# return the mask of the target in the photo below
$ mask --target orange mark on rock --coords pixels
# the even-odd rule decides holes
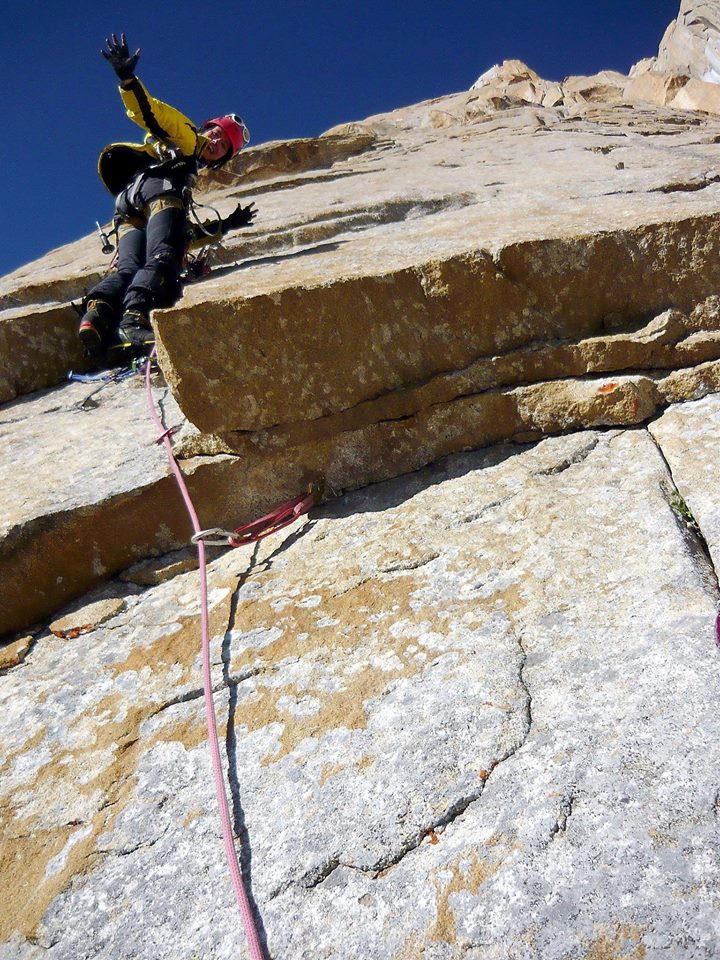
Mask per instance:
[[[602,395],[611,393],[619,387],[619,384],[615,382],[611,382],[603,385],[597,389],[597,393]]]
[[[79,626],[64,630],[62,629],[57,629],[51,630],[54,636],[61,639],[74,639],[95,629],[95,624],[86,624],[85,625]]]

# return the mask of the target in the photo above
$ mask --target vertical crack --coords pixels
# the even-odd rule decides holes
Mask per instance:
[[[525,706],[525,710],[526,730],[522,742],[515,752],[523,747],[527,741],[533,724],[533,697],[525,675],[528,658],[527,650],[524,643],[521,633],[517,633],[516,639],[521,652],[521,658],[518,675],[519,683],[525,694],[526,699]]]
[[[577,798],[575,794],[570,794],[561,801],[559,812],[556,822],[551,831],[550,836],[550,842],[553,842],[555,839],[564,835],[567,828],[567,823],[574,811],[575,802]]]
[[[691,558],[700,576],[701,580],[715,600],[716,605],[720,607],[720,582],[706,539],[700,527],[685,501],[675,481],[672,469],[658,441],[649,428],[647,431],[664,465],[668,478],[668,482],[660,485],[661,492],[668,505],[688,547]]]
[[[232,630],[236,622],[240,591],[251,575],[256,566],[259,544],[256,543],[247,568],[240,576],[232,596],[227,626],[223,639],[221,651],[223,682],[228,689],[228,716],[225,739],[227,760],[228,778],[231,796],[233,831],[240,844],[240,868],[264,955],[268,956],[267,933],[252,888],[252,850],[241,800],[241,793],[237,765],[237,739],[235,729],[235,718],[238,696],[238,683],[233,683],[230,675]]]

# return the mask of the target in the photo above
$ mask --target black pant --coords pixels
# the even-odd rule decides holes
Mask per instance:
[[[175,303],[181,294],[180,276],[186,247],[186,212],[182,197],[182,189],[175,189],[169,181],[156,177],[144,176],[139,184],[134,182],[118,198],[118,254],[116,266],[88,292],[86,299],[101,299],[114,307],[118,315],[127,310],[139,311],[146,314],[156,307],[167,307]],[[134,191],[132,206],[127,203],[127,196],[132,187]]]

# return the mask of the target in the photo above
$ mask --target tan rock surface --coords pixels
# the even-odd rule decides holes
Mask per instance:
[[[591,101],[597,103],[613,103],[622,101],[624,97],[624,91],[628,80],[627,76],[616,71],[602,71],[594,75],[570,77],[563,81],[562,86],[564,101],[567,106],[574,101]]]
[[[70,370],[83,371],[88,370],[88,363],[77,337],[78,315],[70,304],[50,306],[30,306],[0,311],[0,404],[13,399],[18,395],[27,394],[62,381]]]
[[[625,86],[623,96],[625,100],[635,103],[641,101],[658,104],[664,106],[672,103],[674,107],[690,109],[701,109],[697,107],[688,106],[688,101],[677,96],[688,82],[688,77],[661,74],[648,70],[632,76]]]
[[[68,613],[51,623],[48,628],[54,636],[64,639],[75,637],[92,631],[121,612],[125,606],[124,600],[117,598],[108,598],[86,605],[82,605],[71,613]]]
[[[671,102],[673,107],[689,110],[702,111],[715,114],[720,113],[720,85],[691,79],[679,90]]]
[[[186,572],[197,568],[198,564],[197,552],[194,548],[169,553],[160,558],[147,560],[133,566],[122,572],[119,576],[119,580],[142,586],[158,585]]]
[[[631,67],[629,74],[630,78],[635,78],[653,69],[657,61],[657,57],[649,57],[651,58],[646,58],[639,61]]]
[[[678,18],[670,24],[662,40],[655,68],[657,72],[690,76],[698,80],[720,83],[720,4],[715,0],[681,0]]]
[[[4,671],[17,666],[21,664],[31,649],[33,644],[33,638],[30,634],[18,638],[12,642],[0,647],[0,672]]]
[[[236,526],[321,478],[336,492],[386,478],[466,447],[585,426],[635,423],[669,403],[713,390],[718,330],[716,305],[707,297],[719,288],[718,189],[714,165],[719,122],[668,109],[647,110],[590,101],[552,110],[534,106],[478,113],[476,89],[350,124],[314,143],[260,146],[207,197],[221,208],[256,195],[262,212],[257,228],[230,240],[212,277],[188,289],[175,310],[156,314],[166,372],[178,398],[203,432],[185,429],[178,448],[183,455],[212,457],[187,466],[209,525]],[[82,416],[71,408],[86,388],[68,387],[46,401],[8,408],[3,435],[27,455],[26,472],[45,476],[41,504],[14,482],[14,466],[7,462],[5,483],[12,485],[4,546],[5,631],[21,630],[124,567],[187,542],[187,528],[159,449],[146,462],[136,454],[149,443],[143,399],[134,387],[102,394],[92,418],[100,433],[91,449]],[[37,371],[34,314],[64,310],[32,303],[63,294],[97,268],[81,243],[51,255],[32,275],[25,269],[4,281],[5,295],[25,305],[9,309],[3,360],[15,368],[7,390],[30,389]],[[54,366],[43,378],[61,377],[67,357],[58,346],[73,336],[75,317],[66,312],[62,334],[42,337]],[[535,72],[518,63],[508,65],[502,82],[538,82]],[[52,452],[63,471],[55,476],[43,465]],[[672,367],[687,371],[672,381],[663,378]],[[585,386],[574,381],[589,374],[602,377]],[[117,438],[117,423],[134,423]],[[242,461],[215,455],[241,453]]]
[[[156,315],[165,372],[186,415],[205,433],[264,430],[278,423],[312,421],[347,411],[408,384],[447,373],[551,336],[571,339],[600,333],[609,314],[629,325],[672,306],[688,311],[718,289],[715,121],[668,110],[661,113],[592,104],[577,105],[588,114],[570,120],[558,111],[529,108],[500,112],[491,121],[462,120],[473,105],[472,95],[446,99],[447,114],[460,119],[455,125],[427,130],[439,101],[366,121],[386,135],[394,122],[397,145],[353,159],[355,176],[264,194],[267,217],[284,209],[299,225],[287,234],[256,238],[263,255],[249,261],[254,246],[243,237],[227,250],[239,258],[189,290],[176,308]],[[352,196],[358,188],[374,200],[360,218]],[[391,191],[401,183],[405,199]]]

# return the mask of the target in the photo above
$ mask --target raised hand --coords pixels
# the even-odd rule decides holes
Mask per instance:
[[[141,52],[139,47],[131,56],[124,32],[120,36],[120,40],[114,33],[106,40],[107,50],[101,50],[102,54],[112,67],[120,80],[128,80],[134,76],[134,71]]]

